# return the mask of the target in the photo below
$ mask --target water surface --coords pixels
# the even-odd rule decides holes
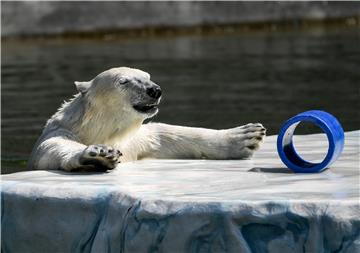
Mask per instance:
[[[2,47],[2,124],[2,173],[24,170],[25,162],[46,121],[56,110],[63,101],[71,97],[75,92],[73,80],[83,81],[92,79],[98,73],[111,67],[122,66],[136,67],[151,73],[153,80],[161,85],[164,94],[160,108],[160,113],[152,120],[173,124],[214,128],[227,128],[251,122],[261,122],[267,127],[269,134],[276,134],[284,121],[290,117],[305,110],[316,109],[325,110],[335,115],[343,125],[345,130],[359,129],[360,117],[359,113],[360,101],[359,81],[360,77],[360,34],[358,29],[340,31],[334,30],[329,31],[256,33],[215,36],[184,36],[180,37],[105,41],[83,41],[79,40],[18,42],[4,41]],[[310,133],[315,130],[310,127],[304,127],[298,133]]]

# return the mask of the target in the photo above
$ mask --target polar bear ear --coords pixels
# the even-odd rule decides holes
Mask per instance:
[[[85,94],[87,92],[91,85],[91,84],[90,80],[89,82],[82,82],[76,81],[74,82],[77,89],[81,94]]]

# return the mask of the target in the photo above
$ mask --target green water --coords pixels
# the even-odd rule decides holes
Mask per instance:
[[[115,66],[129,66],[139,68],[152,74],[152,79],[163,88],[163,97],[159,114],[152,120],[173,124],[214,128],[227,128],[251,122],[262,122],[268,129],[268,134],[276,134],[284,121],[297,113],[311,109],[325,110],[335,115],[343,125],[345,130],[360,129],[360,93],[359,89],[360,71],[360,34],[358,29],[344,31],[290,32],[258,33],[202,37],[197,36],[109,41],[73,41],[69,40],[52,42],[18,42],[6,41],[2,43],[2,87],[2,138],[2,173],[6,173],[24,170],[27,158],[46,121],[55,111],[64,100],[70,98],[75,92],[73,80],[89,80],[102,71]],[[315,130],[307,126],[298,133],[311,133]]]

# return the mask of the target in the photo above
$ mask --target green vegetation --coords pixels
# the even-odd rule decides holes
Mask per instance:
[[[1,158],[1,174],[5,174],[23,171],[27,170],[26,169],[27,160],[23,159],[5,158]]]

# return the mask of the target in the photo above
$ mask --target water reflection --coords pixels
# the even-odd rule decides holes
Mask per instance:
[[[73,80],[88,80],[105,69],[116,66],[132,66],[150,72],[153,80],[161,85],[164,95],[158,116],[152,120],[175,124],[216,128],[226,128],[250,122],[262,122],[268,129],[268,134],[276,134],[282,122],[291,116],[305,110],[314,109],[326,110],[338,117],[346,130],[359,129],[359,95],[360,65],[359,30],[347,31],[330,31],[319,33],[302,32],[292,33],[259,33],[236,35],[197,37],[161,38],[144,40],[102,41],[19,42],[4,42],[2,53],[2,166],[4,172],[23,169],[23,164],[12,165],[12,159],[26,159],[34,142],[46,121],[55,111],[63,100],[70,98],[75,91]],[[310,132],[313,129],[303,129],[303,133]]]

